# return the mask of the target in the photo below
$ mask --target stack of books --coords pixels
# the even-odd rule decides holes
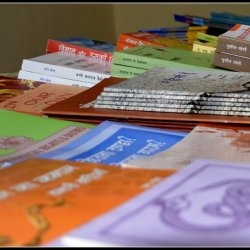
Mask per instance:
[[[18,79],[26,79],[44,82],[49,83],[58,83],[67,85],[76,86],[91,87],[102,80],[102,79],[110,77],[111,73],[111,63],[106,61],[77,54],[71,54],[64,52],[59,52],[49,53],[36,57],[28,59],[24,59],[22,63],[21,69],[18,74]]]
[[[196,38],[193,42],[192,49],[192,51],[202,53],[207,53],[212,54],[214,53],[217,46],[217,44],[218,36],[211,35],[198,32]]]
[[[137,47],[121,51],[116,51],[114,52],[112,68],[111,69],[111,75],[115,77],[127,78],[131,78],[140,74],[152,68],[157,66],[172,67],[180,69],[193,69],[197,70],[201,69],[205,69],[212,72],[223,70],[218,68],[212,64],[213,55],[209,54],[199,53],[181,49],[167,48],[168,47],[162,48],[147,45],[137,46]]]
[[[236,71],[246,72],[250,72],[250,26],[241,24],[237,24],[226,32],[222,34],[218,37],[217,47],[215,53],[214,52],[213,64],[219,67],[228,69]]]
[[[246,116],[250,116],[250,108],[249,104],[250,96],[248,89],[249,75],[244,73],[226,72],[215,72],[211,73],[206,71],[197,71],[179,70],[162,67],[156,67],[138,76],[115,85],[104,88],[104,90],[95,102],[94,107],[97,108],[118,109],[144,111],[169,112],[203,114],[231,115]]]

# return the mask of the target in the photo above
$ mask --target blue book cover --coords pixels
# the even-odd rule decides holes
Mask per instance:
[[[81,162],[91,162],[115,165],[119,165],[129,160],[136,159],[153,155],[169,148],[184,138],[189,133],[183,132],[176,132],[172,130],[158,129],[154,128],[115,122],[105,121],[100,124],[90,131],[76,140],[56,150],[50,151],[50,152],[38,155],[39,158],[45,158],[67,160],[71,160]]]

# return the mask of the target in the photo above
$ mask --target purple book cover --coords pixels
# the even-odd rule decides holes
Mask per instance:
[[[250,164],[245,164],[199,159],[193,162],[173,175],[165,179],[161,183],[115,209],[87,224],[83,225],[47,245],[51,246],[64,246],[75,241],[80,246],[83,241],[87,240],[122,246],[246,246],[250,244]]]

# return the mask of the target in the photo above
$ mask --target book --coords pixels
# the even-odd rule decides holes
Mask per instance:
[[[154,39],[155,42],[159,44],[161,44],[167,47],[174,48],[178,48],[188,50],[192,50],[192,44],[188,43],[189,42],[184,41],[174,38],[164,37],[160,37],[162,38],[158,38]]]
[[[122,51],[115,51],[113,56],[113,64],[118,64],[126,66],[139,68],[147,70],[152,68],[158,66],[172,67],[180,69],[194,69],[198,70],[201,69],[205,69],[214,72],[218,71],[223,72],[221,68],[218,68],[212,64],[213,55],[201,53],[194,52],[181,49],[167,48],[161,48],[145,45],[140,46]]]
[[[128,161],[124,165],[133,167],[135,166],[143,168],[166,168],[166,169],[170,168],[179,169],[183,168],[197,158],[201,158],[234,162],[245,163],[249,163],[249,143],[250,131],[248,127],[237,127],[229,126],[225,127],[219,126],[198,125],[179,143],[175,145],[168,150],[166,150],[154,156],[149,157],[145,160],[141,159]]]
[[[59,84],[42,84],[36,88],[25,92],[24,93],[0,103],[0,109],[5,109],[37,115],[43,115],[42,112],[43,109],[62,100],[66,99],[87,89],[83,87],[77,87],[67,86]]]
[[[45,83],[37,81],[29,80],[23,80],[11,77],[0,76],[0,103],[14,97],[19,95],[30,89],[34,89],[39,86]]]
[[[194,70],[181,70],[173,68],[159,67],[155,67],[139,75],[121,82],[104,88],[104,92],[117,92],[119,96],[119,92],[134,93],[159,94],[173,94],[178,93],[190,95],[191,94],[203,95],[213,93],[224,93],[224,96],[231,92],[237,92],[248,91],[247,83],[249,80],[249,74],[238,72],[215,72]]]
[[[182,132],[165,130],[142,126],[133,125],[125,123],[119,122],[104,121],[83,136],[77,149],[72,151],[72,145],[67,145],[63,148],[53,150],[37,155],[36,157],[41,158],[67,160],[71,160],[79,162],[90,162],[114,165],[119,166],[126,161],[156,154],[164,150],[173,146],[185,137],[188,133]]]
[[[85,81],[78,81],[60,77],[43,74],[37,73],[32,72],[23,70],[19,70],[18,75],[18,79],[29,80],[34,81],[38,81],[46,83],[61,84],[69,86],[80,87],[86,88],[87,87],[91,87],[95,84]]]
[[[2,169],[0,172],[0,195],[1,199],[0,208],[2,222],[0,226],[1,236],[1,245],[10,247],[19,246],[31,247],[44,245],[54,239],[66,233],[76,227],[84,224],[105,213],[141,193],[151,188],[158,183],[171,175],[176,171],[145,170],[127,169],[115,168],[111,166],[91,163],[82,163],[70,161],[64,161],[45,159],[38,159],[32,158],[16,164],[9,168]]]
[[[92,58],[96,58],[102,60],[110,62],[112,62],[113,54],[115,50],[115,45],[111,43],[96,40],[84,37],[69,37],[71,38],[59,39],[48,39],[47,43],[46,52],[49,53],[54,52],[63,51],[67,53],[76,54],[87,56]]]
[[[62,52],[55,52],[53,53],[49,53],[36,57],[28,59],[23,59],[21,69],[27,71],[59,77],[66,78],[73,80],[92,83],[95,84],[102,80],[102,79],[110,77],[111,65],[110,63],[84,56],[73,54],[69,54]]]
[[[62,147],[70,143],[79,141],[82,135],[84,134],[90,129],[95,126],[91,124],[65,121],[44,117],[36,116],[19,112],[4,109],[0,109],[0,114],[1,118],[0,125],[0,168],[11,166],[15,162],[24,160],[28,158],[50,150]]]
[[[163,45],[160,45],[152,41],[156,38],[162,37],[161,36],[147,32],[131,32],[129,33],[121,33],[119,36],[117,43],[120,43],[125,44],[130,46],[135,47],[143,45],[151,45],[155,46],[164,47]]]
[[[217,43],[217,52],[222,52],[245,57],[250,58],[250,25],[237,24],[232,27],[232,28],[220,35],[219,35]]]
[[[222,12],[216,11],[211,11],[210,13],[210,17],[213,18],[213,17],[226,18],[242,21],[250,21],[250,16],[238,14],[230,12],[225,12],[227,11]]]
[[[132,78],[136,76],[145,72],[147,70],[134,67],[125,66],[117,64],[112,64],[111,73],[111,74],[113,77],[124,78]]]
[[[226,53],[220,52],[216,50],[214,53],[213,62],[214,65],[218,67],[235,71],[244,72],[250,72],[250,56],[249,58]]]
[[[54,246],[65,246],[68,239],[79,244],[85,240],[94,240],[108,244],[112,244],[126,247],[141,246],[155,246],[159,247],[184,246],[195,247],[204,246],[208,247],[225,246],[249,246],[250,242],[249,236],[249,228],[246,220],[241,217],[248,211],[247,204],[249,175],[250,167],[249,162],[244,164],[225,161],[220,161],[204,159],[199,158],[152,188],[132,199],[85,225],[81,225],[51,242],[47,245]]]
[[[205,42],[194,41],[192,47],[192,51],[195,52],[203,53],[214,54],[214,53],[216,49],[216,45],[214,45],[208,42],[204,43]]]
[[[93,87],[81,93],[44,109],[43,112],[46,116],[73,121],[87,122],[89,123],[98,124],[103,121],[107,120],[124,122],[132,124],[143,125],[158,128],[171,129],[181,131],[190,132],[198,123],[204,122],[211,124],[217,123],[220,124],[248,126],[250,121],[250,117],[238,116],[215,115],[197,114],[169,113],[165,112],[152,112],[136,111],[93,108],[94,104],[98,96],[103,92],[104,88],[124,81],[124,78],[112,77],[105,79]]]
[[[202,41],[206,42],[210,42],[216,45],[217,45],[218,37],[219,36],[211,35],[204,33],[198,32],[196,36],[196,39]]]

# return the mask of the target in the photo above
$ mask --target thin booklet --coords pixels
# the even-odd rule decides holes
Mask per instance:
[[[47,153],[40,154],[36,157],[43,158],[69,160],[81,162],[90,162],[107,164],[118,165],[130,160],[147,157],[158,153],[171,147],[183,139],[188,133],[184,132],[180,132],[141,126],[125,124],[117,122],[105,121],[81,137],[78,141],[74,141],[58,149],[53,150]]]

